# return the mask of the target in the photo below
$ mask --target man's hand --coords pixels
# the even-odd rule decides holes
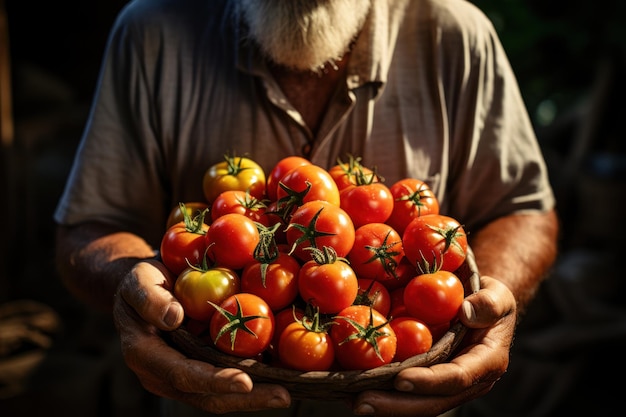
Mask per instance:
[[[434,365],[430,367],[415,367],[400,371],[395,380],[396,392],[367,391],[355,397],[354,408],[356,414],[383,416],[436,416],[470,400],[486,394],[507,369],[509,361],[509,353],[516,323],[516,301],[509,289],[496,279],[486,276],[481,276],[481,291],[467,297],[459,313],[460,320],[470,329],[466,335],[461,348],[449,362]]]
[[[168,345],[160,336],[160,332],[172,330],[181,325],[184,315],[182,307],[172,294],[173,278],[161,263],[152,260],[138,263],[135,267],[120,283],[114,301],[113,311],[115,324],[120,336],[123,356],[128,366],[138,377],[143,386],[149,391],[157,395],[186,403],[198,408],[215,413],[257,410],[271,408],[284,408],[290,406],[290,397],[286,389],[278,385],[260,384],[253,384],[249,376],[242,370],[218,368],[207,363],[190,359]]]

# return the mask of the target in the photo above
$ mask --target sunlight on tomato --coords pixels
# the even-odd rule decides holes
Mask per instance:
[[[251,358],[255,357],[269,347],[273,336],[275,321],[273,313],[265,301],[261,298],[255,295],[247,293],[239,293],[229,297],[221,303],[219,307],[210,320],[210,334],[215,344],[216,348],[224,352],[238,357]]]
[[[248,191],[254,197],[260,200],[264,198],[265,194],[266,180],[265,174],[261,166],[250,158],[244,157],[231,157],[226,155],[223,161],[210,166],[206,171],[202,180],[202,185],[205,197],[210,205],[222,192],[230,190]]]
[[[210,303],[219,304],[228,297],[237,293],[240,291],[240,280],[237,274],[232,270],[225,268],[210,268],[205,270],[192,268],[188,268],[176,279],[174,290],[174,294],[181,304],[187,316],[196,320],[203,321],[208,321],[216,310]]]
[[[464,298],[464,288],[462,283],[456,275],[448,271],[441,270],[431,273],[420,274],[408,283],[404,290],[403,300],[408,314],[430,325],[434,325],[449,322],[455,318],[462,303]]]

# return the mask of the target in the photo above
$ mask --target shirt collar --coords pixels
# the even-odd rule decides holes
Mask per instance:
[[[356,88],[368,83],[373,83],[382,84],[387,80],[388,62],[389,39],[388,20],[388,2],[385,0],[373,0],[371,8],[363,28],[356,40],[351,53],[348,69],[347,82],[349,88]]]

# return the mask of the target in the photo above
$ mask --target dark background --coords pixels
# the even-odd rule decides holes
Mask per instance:
[[[623,353],[626,331],[623,276],[620,269],[626,230],[622,218],[626,187],[624,76],[626,49],[626,2],[619,0],[548,0],[475,0],[493,22],[508,53],[547,160],[563,224],[560,257],[521,325],[513,350],[510,370],[487,397],[476,402],[462,413],[469,416],[549,416],[562,413],[598,415],[621,408],[619,386],[609,382],[604,374],[617,375],[624,369]],[[15,134],[13,144],[2,148],[2,190],[0,247],[0,416],[31,415],[129,416],[154,415],[151,396],[143,392],[134,377],[122,363],[110,318],[78,303],[65,291],[54,270],[52,210],[60,196],[89,108],[108,31],[118,10],[127,2],[120,0],[65,1],[3,0],[8,21]]]

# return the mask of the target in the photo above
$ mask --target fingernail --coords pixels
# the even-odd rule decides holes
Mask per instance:
[[[410,392],[414,389],[414,385],[408,381],[401,381],[397,383],[396,387],[399,391]]]
[[[174,327],[178,324],[179,318],[182,313],[182,308],[178,303],[173,303],[169,305],[169,306],[163,318],[164,323],[169,327]]]
[[[362,403],[355,408],[354,412],[358,415],[373,415],[375,412],[374,408],[369,404],[367,403]]]
[[[289,406],[289,403],[286,399],[281,396],[276,396],[274,397],[268,401],[268,406],[272,408],[285,408]]]
[[[229,388],[230,392],[235,393],[245,393],[249,392],[249,391],[248,387],[244,384],[240,382],[234,382],[230,384]]]
[[[473,321],[476,319],[476,314],[472,304],[469,301],[465,300],[462,304],[462,309],[464,314],[468,320]]]

